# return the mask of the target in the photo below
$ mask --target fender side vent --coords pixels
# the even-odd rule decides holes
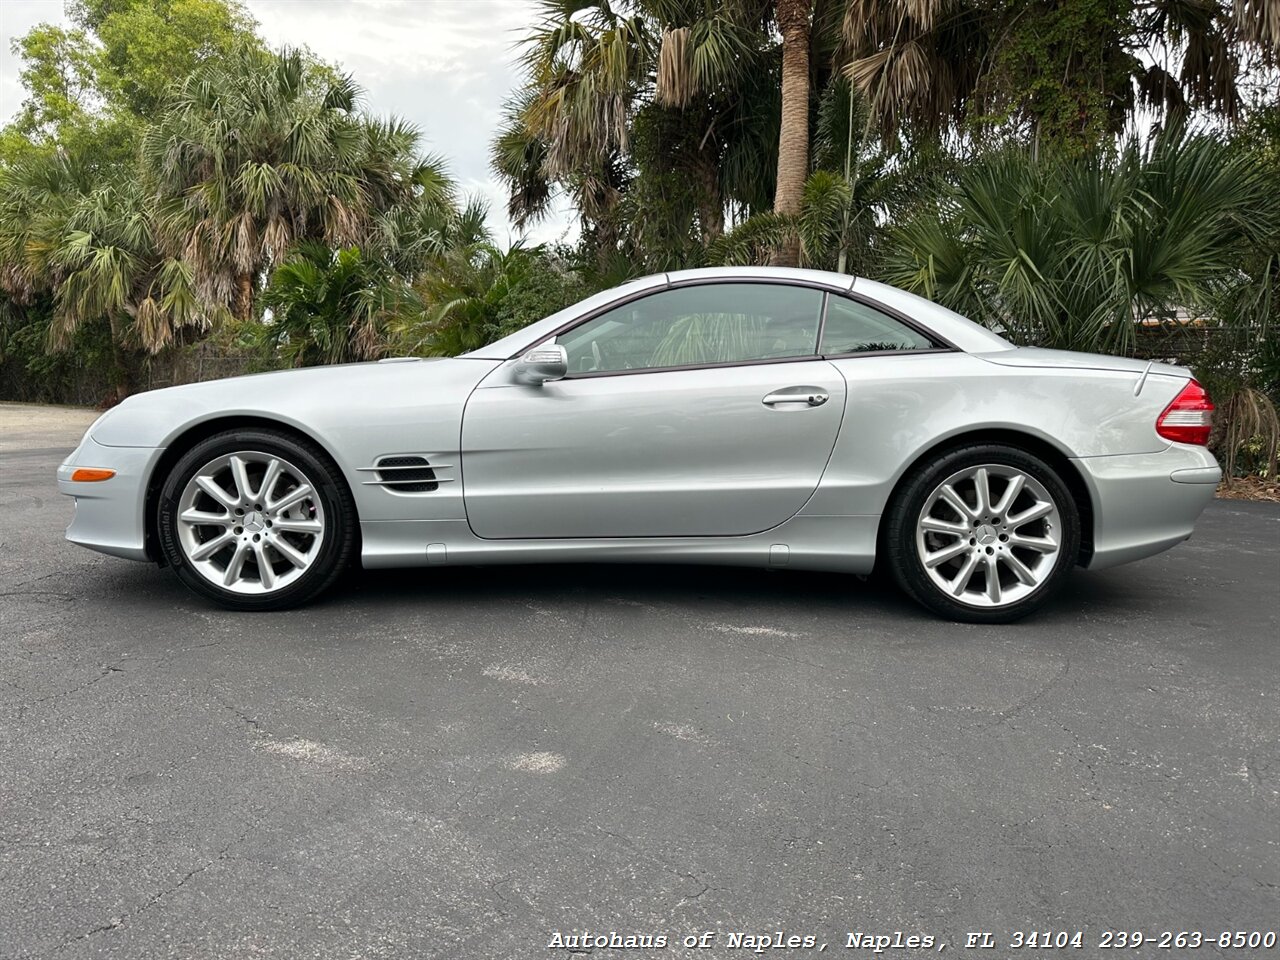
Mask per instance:
[[[439,487],[439,482],[427,459],[419,456],[392,456],[379,459],[375,466],[375,475],[383,486],[399,492],[414,493],[436,491]]]

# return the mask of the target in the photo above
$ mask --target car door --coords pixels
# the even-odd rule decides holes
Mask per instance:
[[[464,413],[462,434],[464,499],[469,523],[478,536],[492,539],[713,536],[743,535],[765,530],[793,517],[814,492],[836,440],[844,409],[846,383],[834,365],[816,356],[826,293],[813,287],[739,281],[685,285],[649,294],[589,317],[554,338],[568,352],[569,376],[536,386],[516,383],[510,361],[492,372],[471,395]]]

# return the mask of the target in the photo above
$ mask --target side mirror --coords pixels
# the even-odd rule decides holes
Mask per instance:
[[[546,382],[562,379],[569,372],[566,349],[560,344],[543,344],[527,352],[514,366],[514,377],[517,382],[525,384],[540,385]]]

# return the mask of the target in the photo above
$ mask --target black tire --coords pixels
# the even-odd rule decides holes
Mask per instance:
[[[158,543],[165,560],[190,590],[230,610],[259,611],[287,609],[305,604],[327,589],[351,562],[356,546],[357,514],[351,493],[335,464],[323,450],[310,441],[287,432],[261,428],[225,431],[197,443],[179,459],[163,482],[157,504]],[[298,467],[307,477],[323,510],[324,528],[310,564],[296,578],[272,592],[253,595],[235,592],[212,582],[195,569],[180,543],[177,519],[180,499],[189,482],[203,466],[223,456],[248,451],[282,459]]]
[[[946,452],[935,462],[924,465],[906,478],[888,508],[884,542],[889,567],[898,586],[917,602],[948,619],[972,623],[1007,623],[1023,618],[1044,604],[1061,585],[1078,558],[1080,539],[1079,509],[1071,492],[1055,470],[1039,458],[1023,450],[1002,444],[981,443],[962,446]],[[917,546],[917,526],[930,497],[950,476],[987,464],[1014,469],[1037,481],[1057,507],[1060,529],[1055,531],[1059,549],[1042,580],[1028,595],[1002,606],[978,606],[955,599],[930,577]]]

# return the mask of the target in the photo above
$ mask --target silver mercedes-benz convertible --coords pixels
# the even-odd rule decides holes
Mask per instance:
[[[1186,368],[1113,357],[1015,347],[992,331],[917,296],[865,279],[823,272],[767,268],[723,268],[655,275],[606,291],[472,353],[450,359],[393,358],[379,362],[294,370],[157,390],[132,397],[98,419],[58,471],[59,489],[76,500],[68,540],[114,556],[165,563],[194,591],[229,608],[266,611],[316,598],[357,555],[364,568],[565,561],[710,563],[866,574],[879,562],[911,597],[945,617],[976,622],[1011,621],[1039,607],[1077,564],[1097,570],[1153,555],[1189,537],[1221,474],[1207,444],[1213,404]]]

